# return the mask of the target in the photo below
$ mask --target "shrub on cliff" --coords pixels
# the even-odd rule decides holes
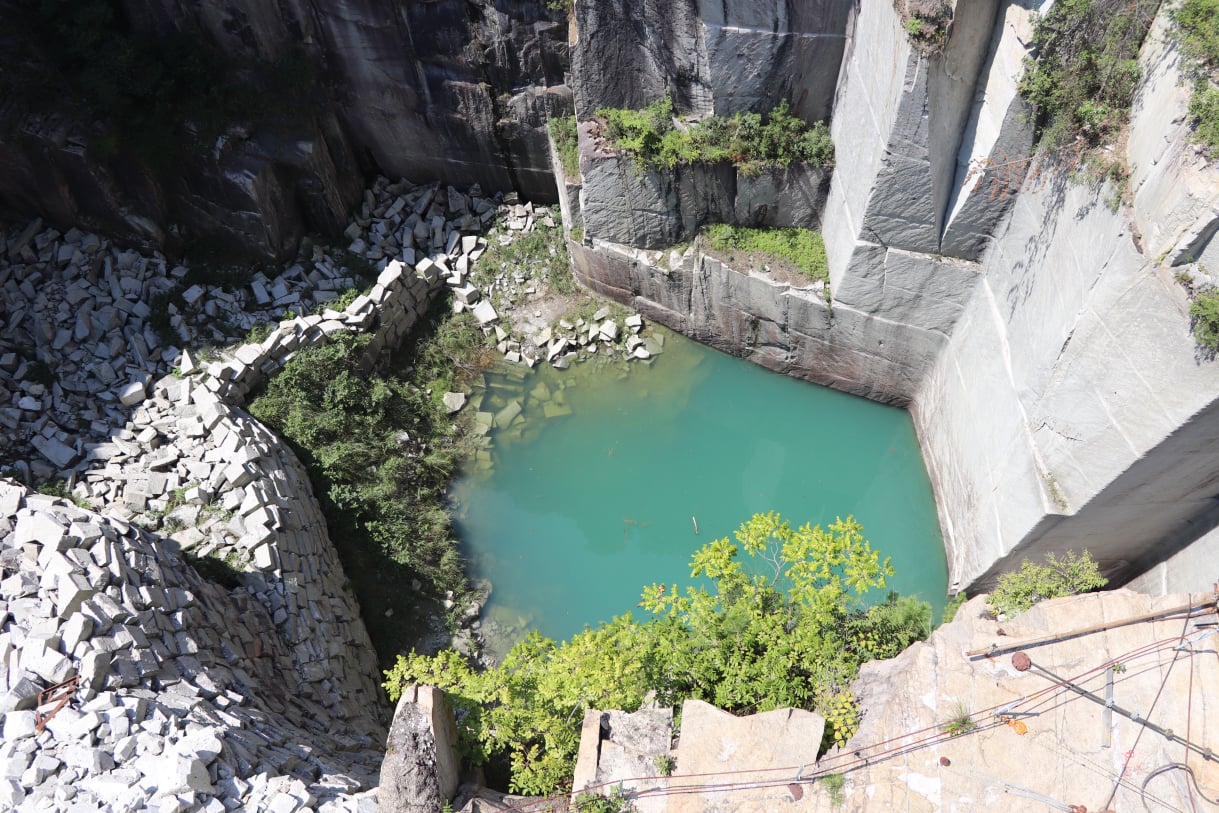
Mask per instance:
[[[1021,94],[1035,106],[1037,138],[1041,147],[1053,150],[1086,150],[1107,144],[1127,121],[1134,90],[1140,75],[1137,56],[1161,0],[1058,0],[1036,26],[1033,39],[1034,55],[1026,61],[1026,74],[1020,85]]]
[[[578,744],[583,710],[591,708],[636,710],[651,692],[665,706],[695,697],[740,714],[788,706],[815,709],[827,717],[827,743],[844,742],[857,726],[856,708],[848,687],[863,660],[892,654],[928,632],[931,610],[925,603],[895,598],[866,611],[857,606],[858,597],[873,587],[883,587],[893,568],[863,539],[861,526],[850,517],[828,526],[794,528],[775,513],[754,516],[735,533],[735,542],[725,538],[707,544],[691,558],[691,576],[705,580],[712,588],[654,584],[644,589],[640,605],[652,615],[644,622],[625,614],[560,644],[534,633],[513,648],[499,667],[479,673],[455,652],[401,657],[383,685],[394,699],[408,682],[430,683],[446,690],[457,712],[463,755],[473,762],[509,762],[515,792],[548,793],[570,778]]]
[[[1190,313],[1192,330],[1196,342],[1212,354],[1219,350],[1219,290],[1212,289],[1198,293],[1190,306]]]
[[[1170,12],[1186,63],[1187,70],[1195,79],[1188,110],[1190,122],[1193,127],[1193,140],[1200,145],[1210,158],[1219,158],[1219,88],[1213,83],[1219,68],[1219,0],[1187,0]]]
[[[1219,69],[1219,0],[1185,0],[1179,6],[1170,12],[1183,53],[1197,66],[1209,70]]]
[[[1009,616],[1015,615],[1030,608],[1039,601],[1097,590],[1105,586],[1108,580],[1100,574],[1098,566],[1086,549],[1080,556],[1070,551],[1061,559],[1051,552],[1043,566],[1025,559],[1021,564],[1020,570],[1002,575],[995,590],[990,594],[987,603],[992,612]]]
[[[788,167],[795,161],[829,168],[833,166],[834,150],[827,126],[823,121],[809,125],[791,113],[785,99],[765,117],[756,113],[738,113],[730,117],[710,116],[680,129],[675,124],[671,99],[663,98],[640,110],[601,108],[596,113],[605,123],[604,136],[617,148],[647,167],[673,168],[679,165],[707,162],[730,161],[746,173],[755,173],[766,167]]]
[[[1219,87],[1211,86],[1204,79],[1200,79],[1192,94],[1188,109],[1190,122],[1194,129],[1192,136],[1193,140],[1200,145],[1210,158],[1219,158]]]

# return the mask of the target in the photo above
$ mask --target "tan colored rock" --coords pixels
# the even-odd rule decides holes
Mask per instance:
[[[1213,747],[1217,708],[1205,689],[1219,681],[1219,665],[1206,642],[1198,642],[1198,655],[1173,649],[1182,638],[1197,635],[1196,621],[1176,616],[1068,638],[1070,632],[1106,622],[1113,623],[1188,603],[1189,596],[1151,597],[1123,590],[1048,601],[1003,624],[990,619],[980,598],[965,604],[955,620],[895,659],[866,665],[855,687],[865,711],[859,733],[842,749],[823,758],[817,770],[846,774],[845,803],[837,811],[892,810],[914,811],[1039,810],[1081,805],[1088,810],[1141,810],[1143,783],[1149,804],[1160,799],[1172,809],[1191,809],[1183,770],[1156,771],[1175,763],[1189,763],[1203,789],[1219,787],[1219,764],[1186,752],[1185,747],[1060,685],[1038,670],[1042,668],[1103,698],[1111,678],[1114,703],[1186,738]],[[954,719],[970,719],[976,729],[953,737],[947,730]],[[1015,651],[1024,651],[1035,667],[1021,673],[1012,662]],[[996,653],[969,658],[965,653],[994,645]],[[1063,635],[1035,646],[1020,644]],[[827,797],[815,809],[832,810]]]

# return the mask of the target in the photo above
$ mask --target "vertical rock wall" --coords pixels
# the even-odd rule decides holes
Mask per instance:
[[[572,50],[572,71],[578,117],[588,121],[599,107],[639,108],[668,95],[681,113],[729,115],[741,111],[766,111],[785,98],[791,101],[796,114],[810,121],[828,117],[851,8],[849,0],[629,0],[599,0],[575,4],[577,37]]]
[[[752,227],[787,227],[818,228],[828,189],[830,171],[815,165],[795,163],[788,167],[773,167],[746,173],[728,162],[682,165],[672,168],[642,168],[631,158],[609,148],[595,133],[595,123],[580,124],[582,186],[579,195],[580,216],[587,237],[647,249],[664,248],[692,240],[703,226],[716,222]]]
[[[1109,572],[1120,577],[1140,573],[1212,528],[1219,516],[1214,497],[1219,481],[1219,451],[1214,417],[1219,408],[1219,368],[1198,349],[1189,330],[1187,294],[1164,259],[1183,264],[1189,251],[1207,252],[1219,200],[1219,169],[1200,160],[1188,144],[1175,50],[1164,38],[1168,19],[1161,13],[1141,57],[1146,77],[1135,101],[1129,146],[1134,206],[1114,207],[1115,189],[1089,187],[1061,168],[1042,166],[1023,185],[1008,221],[996,233],[982,265],[982,282],[912,409],[936,490],[953,574],[963,586],[978,580],[984,584],[1025,557],[1087,546]]]
[[[567,22],[544,1],[446,0],[410,3],[373,0],[262,2],[237,6],[189,0],[126,0],[131,19],[151,32],[178,30],[202,32],[235,58],[275,59],[292,48],[302,48],[322,72],[321,81],[333,85],[333,107],[350,134],[358,155],[385,174],[420,181],[443,180],[462,187],[477,182],[490,191],[515,189],[529,197],[546,201],[555,197],[546,144],[545,119],[550,113],[570,108],[563,91],[546,92],[563,84],[567,61]]]

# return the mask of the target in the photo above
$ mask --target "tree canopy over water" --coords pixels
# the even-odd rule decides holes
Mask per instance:
[[[704,545],[691,559],[691,576],[703,583],[685,587],[655,584],[645,588],[640,606],[652,616],[640,622],[628,612],[559,644],[534,632],[515,646],[499,666],[479,673],[451,649],[430,657],[414,653],[400,658],[384,684],[394,700],[409,682],[426,683],[445,689],[457,714],[463,758],[476,763],[508,764],[513,791],[547,794],[571,777],[585,708],[637,710],[651,694],[664,706],[695,697],[739,714],[785,707],[811,708],[827,718],[825,746],[845,742],[857,729],[857,710],[848,686],[865,660],[892,657],[930,631],[931,609],[927,603],[891,594],[885,603],[865,609],[859,598],[871,589],[884,588],[894,569],[864,538],[861,525],[849,516],[826,527],[806,525],[796,528],[773,512],[754,516],[733,535]]]

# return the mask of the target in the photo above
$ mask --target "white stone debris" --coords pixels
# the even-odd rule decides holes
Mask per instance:
[[[377,662],[303,467],[291,451],[239,408],[246,394],[301,350],[341,332],[373,330],[366,361],[399,343],[446,284],[463,287],[462,276],[487,246],[480,234],[503,207],[480,193],[377,179],[346,234],[377,276],[370,289],[336,311],[340,292],[358,285],[356,270],[317,249],[273,278],[260,274],[236,293],[200,281],[186,286],[189,270],[73,230],[64,235],[37,222],[0,240],[0,285],[7,303],[0,327],[0,457],[25,481],[62,480],[74,500],[97,507],[98,513],[0,477],[0,787],[0,810],[373,811],[388,712],[376,682]],[[39,731],[40,692],[72,679],[66,702]],[[238,571],[231,589],[200,577],[191,563]],[[251,326],[271,323],[259,342],[235,343]],[[209,355],[178,348],[207,344],[231,347]],[[486,302],[470,285],[464,298]]]

